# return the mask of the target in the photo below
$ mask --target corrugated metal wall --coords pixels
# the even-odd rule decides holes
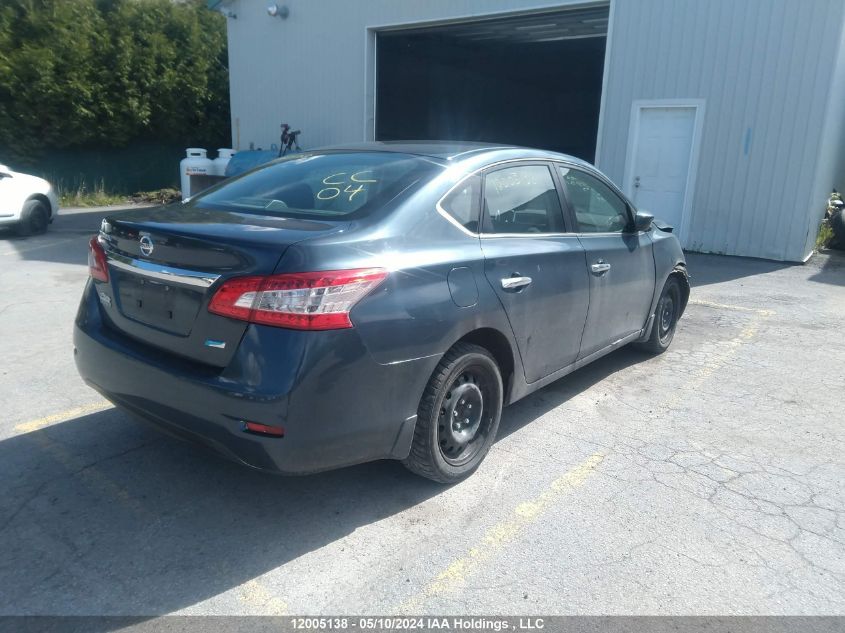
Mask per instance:
[[[698,98],[706,102],[696,186],[691,210],[688,247],[694,250],[798,261],[808,254],[833,180],[832,175],[816,184],[817,171],[830,168],[831,154],[821,156],[824,130],[835,131],[825,122],[845,113],[830,111],[830,92],[836,59],[845,52],[840,47],[845,1],[835,0],[618,0],[612,7],[609,55],[598,165],[619,183],[624,175],[632,102],[639,99]]]
[[[611,28],[598,163],[617,183],[623,180],[632,101],[640,99],[704,98],[706,107],[695,193],[692,202],[688,246],[696,250],[798,261],[808,254],[838,164],[844,164],[841,118],[845,89],[831,91],[836,59],[845,53],[840,44],[845,12],[842,0],[616,0],[612,1]],[[302,141],[306,146],[363,140],[372,134],[372,40],[367,28],[453,19],[586,3],[536,0],[328,0],[287,2],[292,12],[287,20],[267,16],[264,1],[237,0],[230,5],[239,17],[229,20],[233,134],[241,149],[278,142],[278,124],[283,120],[303,129]]]
[[[816,177],[810,199],[814,210],[818,201],[828,196],[832,188],[845,193],[845,25],[843,23],[836,66],[832,76],[822,137],[816,171]],[[809,252],[814,243],[820,215],[808,217],[808,229],[805,247],[805,252]]]
[[[271,142],[278,142],[278,125],[283,120],[303,129],[302,142],[310,146],[364,140],[373,128],[366,105],[372,103],[371,83],[373,68],[368,63],[368,28],[420,22],[441,21],[546,8],[597,3],[560,0],[385,0],[296,0],[282,3],[290,6],[290,17],[286,20],[268,17],[265,2],[257,0],[238,0],[229,5],[238,18],[228,20],[233,135],[243,149],[251,142],[266,148]]]

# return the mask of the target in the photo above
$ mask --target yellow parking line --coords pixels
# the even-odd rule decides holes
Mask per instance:
[[[764,316],[770,316],[775,314],[773,310],[760,309],[714,302],[704,300],[690,299],[688,304],[720,309],[755,313]]]
[[[452,591],[464,583],[469,576],[478,570],[481,565],[493,557],[543,514],[564,494],[581,485],[603,460],[606,454],[597,452],[573,469],[553,481],[543,492],[533,499],[519,504],[508,519],[490,528],[477,546],[472,548],[463,556],[454,561],[419,593],[403,603],[398,610],[402,613],[420,613],[422,605],[429,598]]]
[[[126,490],[93,465],[88,466],[58,443],[43,435],[37,435],[36,439],[40,447],[65,468],[68,472],[73,473],[92,489],[96,490],[102,495],[107,495],[137,515],[148,520],[155,520],[156,516]],[[240,600],[261,610],[262,615],[286,615],[289,607],[283,600],[273,595],[271,591],[258,580],[253,579],[240,586],[238,596]],[[14,429],[18,434],[29,433],[56,423],[111,408],[112,404],[106,401],[81,406],[16,425]]]
[[[85,405],[70,409],[54,414],[19,424],[14,427],[14,431],[19,434],[32,432],[58,422],[68,420],[80,416],[104,410],[113,406],[107,400],[102,402]]]
[[[427,599],[450,592],[464,584],[468,577],[515,539],[528,526],[534,522],[552,506],[559,497],[582,484],[604,459],[605,453],[595,453],[575,468],[553,481],[551,485],[533,500],[524,502],[517,506],[510,517],[487,531],[479,544],[454,561],[418,594],[405,601],[397,610],[401,613],[418,613]],[[727,341],[724,349],[696,372],[694,380],[687,384],[688,389],[681,390],[664,404],[670,408],[689,395],[689,388],[694,389],[739,351],[742,345],[758,333],[761,322],[775,311],[724,304],[701,300],[690,300],[690,304],[719,309],[749,312],[761,318],[753,318],[734,339]]]

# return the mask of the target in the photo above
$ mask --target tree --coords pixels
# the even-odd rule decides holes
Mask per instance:
[[[52,148],[85,147],[121,147],[138,138],[187,144],[199,142],[229,144],[228,80],[225,17],[207,10],[201,0],[174,2],[170,0],[6,0],[0,8],[0,154],[25,162]]]

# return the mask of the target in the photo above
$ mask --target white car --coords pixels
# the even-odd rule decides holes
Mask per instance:
[[[57,214],[59,207],[57,194],[49,182],[41,178],[13,171],[5,165],[0,165],[0,227],[14,226],[21,235],[44,233]]]

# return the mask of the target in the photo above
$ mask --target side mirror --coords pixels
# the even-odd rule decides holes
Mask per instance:
[[[638,211],[635,216],[634,221],[634,227],[635,231],[648,231],[652,226],[655,217],[651,214],[643,211]]]

